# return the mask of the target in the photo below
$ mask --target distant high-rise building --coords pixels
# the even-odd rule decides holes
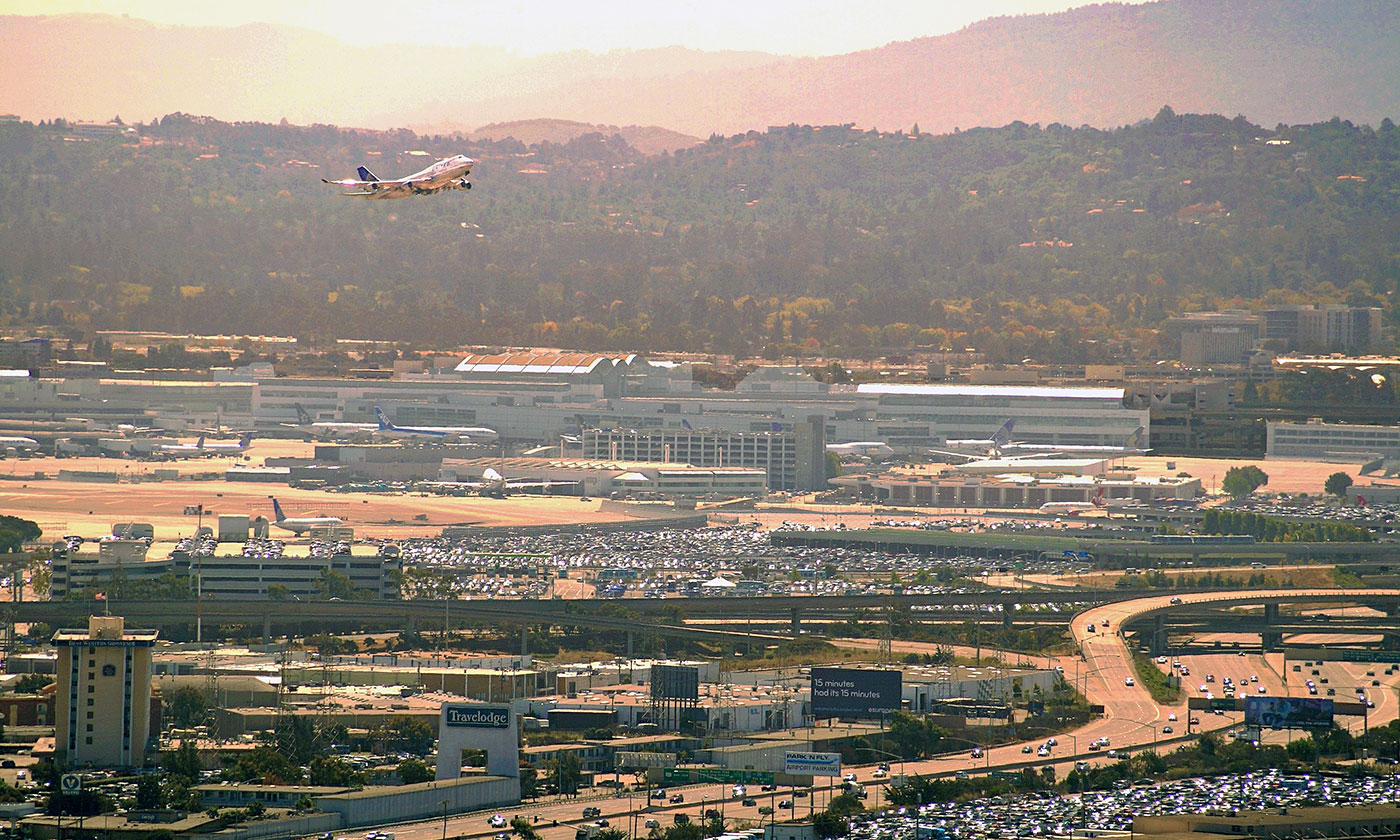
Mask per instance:
[[[58,652],[56,704],[56,756],[60,764],[110,767],[141,766],[150,732],[152,651],[158,634],[156,630],[126,630],[122,616],[91,616],[87,629],[61,629],[51,639]]]
[[[1337,348],[1346,350],[1363,351],[1378,343],[1381,336],[1381,317],[1379,308],[1369,307],[1328,306],[1299,312],[1298,331],[1299,344],[1330,349]]]

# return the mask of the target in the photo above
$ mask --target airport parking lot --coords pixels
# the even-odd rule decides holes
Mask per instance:
[[[950,838],[984,838],[1065,835],[1076,829],[1129,831],[1134,817],[1217,811],[1252,810],[1331,804],[1393,804],[1400,792],[1400,782],[1393,778],[1342,778],[1304,774],[1290,775],[1272,772],[1184,780],[1160,785],[1141,784],[1115,790],[1085,793],[1079,796],[1029,795],[997,797],[960,803],[933,803],[914,813],[884,815],[858,823],[849,836],[863,840],[891,840],[915,835],[916,828],[940,829]]]
[[[1006,561],[970,556],[946,558],[857,547],[780,546],[772,544],[767,532],[743,526],[684,530],[582,534],[575,533],[474,537],[468,541],[440,538],[398,540],[403,566],[456,572],[460,578],[519,582],[520,576],[539,571],[595,582],[602,597],[678,597],[725,594],[723,586],[705,585],[722,572],[741,581],[728,595],[845,595],[889,593],[893,584],[906,592],[921,594],[967,592],[966,585],[953,583],[961,578],[977,578],[1006,570]],[[1027,558],[1026,572],[1046,574],[1068,573],[1076,561],[1035,559]]]

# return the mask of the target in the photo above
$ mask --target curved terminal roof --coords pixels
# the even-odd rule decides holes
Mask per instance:
[[[488,355],[474,354],[467,357],[455,367],[456,372],[480,374],[517,373],[547,375],[577,375],[590,373],[600,365],[606,363],[615,366],[629,366],[639,358],[634,354],[622,356],[607,356],[596,354],[552,352],[548,353],[528,352],[519,352]]]

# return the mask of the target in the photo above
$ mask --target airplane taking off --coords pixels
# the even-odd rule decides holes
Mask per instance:
[[[381,409],[376,407],[375,412],[378,423],[376,433],[382,436],[393,438],[424,438],[448,441],[464,441],[487,442],[496,440],[498,436],[496,431],[488,428],[476,427],[398,426],[390,422]]]
[[[345,524],[343,520],[337,517],[287,517],[276,498],[273,497],[274,520],[270,524],[298,535],[315,528],[337,527]]]
[[[322,439],[349,438],[371,435],[379,429],[378,424],[328,421],[316,421],[303,407],[299,402],[294,405],[297,415],[297,424],[282,424],[308,436]]]
[[[1125,445],[1121,446],[1101,445],[1069,445],[1008,443],[999,448],[1002,455],[1043,455],[1073,457],[1112,457],[1148,454],[1151,450],[1145,447],[1147,431],[1145,427],[1140,425],[1129,437]]]
[[[329,180],[321,179],[324,183],[356,189],[341,195],[381,199],[394,199],[420,195],[428,195],[451,189],[470,190],[472,185],[466,178],[476,161],[461,154],[439,161],[420,171],[400,179],[381,180],[364,166],[357,167],[358,179]]]
[[[1104,489],[1100,488],[1094,498],[1088,502],[1047,502],[1039,507],[1039,512],[1049,512],[1073,514],[1104,507],[1107,505],[1103,500]]]
[[[837,454],[842,457],[853,456],[870,458],[877,457],[887,457],[894,454],[894,450],[886,443],[875,441],[858,441],[854,442],[827,445],[826,450]]]

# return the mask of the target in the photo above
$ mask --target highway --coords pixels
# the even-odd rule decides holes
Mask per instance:
[[[1189,727],[1185,701],[1160,707],[1140,685],[1128,685],[1126,677],[1136,677],[1122,632],[1124,624],[1173,607],[1172,597],[1180,597],[1183,610],[1199,604],[1248,604],[1268,600],[1351,600],[1364,593],[1324,590],[1166,594],[1097,606],[1073,617],[1071,627],[1081,657],[1049,658],[1044,664],[1064,668],[1066,680],[1079,685],[1092,703],[1104,704],[1105,715],[1077,729],[1056,735],[1059,744],[1046,759],[1023,751],[1025,744],[1012,744],[985,751],[981,758],[972,758],[972,745],[951,754],[930,760],[901,762],[889,759],[891,775],[937,775],[1050,765],[1061,779],[1078,759],[1095,764],[1110,761],[1105,750],[1089,751],[1090,742],[1106,736],[1112,748],[1162,747],[1191,741],[1200,727]],[[760,806],[773,806],[778,820],[820,809],[831,791],[820,787],[811,798],[796,798],[789,787],[765,794],[750,788],[756,804],[744,807],[728,785],[696,785],[671,790],[685,795],[685,803],[646,802],[645,793],[528,804],[500,811],[508,819],[518,814],[540,818],[536,827],[546,840],[569,840],[583,820],[582,808],[594,805],[612,825],[630,831],[635,817],[637,832],[646,834],[645,820],[654,819],[665,828],[678,812],[698,821],[704,809],[723,806],[724,816],[731,827],[738,821],[757,824],[770,818],[757,813]],[[1192,673],[1184,694],[1190,694],[1208,673],[1227,675],[1250,686],[1263,685],[1268,693],[1303,693],[1302,676],[1283,670],[1283,658],[1222,652],[1182,656]],[[397,840],[437,840],[442,837],[488,836],[498,833],[485,822],[492,812],[480,812],[395,827]],[[1384,689],[1373,690],[1376,707],[1369,716],[1372,725],[1396,718],[1397,701],[1387,695],[1400,687],[1400,674],[1383,681]],[[870,790],[867,807],[880,803],[882,785],[873,763],[847,769]],[[1363,685],[1364,664],[1327,663],[1319,669],[1347,680],[1349,685]],[[1222,730],[1240,721],[1238,712],[1219,715],[1196,712],[1206,731]],[[1399,590],[1369,590],[1363,596],[1384,599],[1400,597]],[[776,807],[784,799],[793,803],[795,811]],[[1005,661],[1015,661],[1015,654],[1001,653]],[[1037,748],[1046,738],[1039,738],[1030,745]],[[1246,682],[1256,674],[1260,683]],[[999,653],[987,648],[986,656]]]

